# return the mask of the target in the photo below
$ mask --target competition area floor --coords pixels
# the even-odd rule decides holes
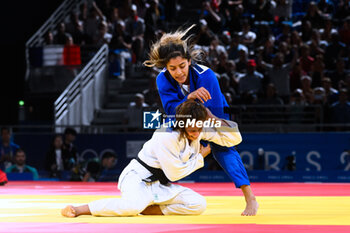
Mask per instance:
[[[350,232],[350,183],[253,183],[251,186],[260,205],[259,211],[257,216],[248,217],[240,215],[245,206],[244,199],[240,190],[233,187],[233,183],[179,183],[192,189],[205,196],[207,201],[207,209],[201,216],[149,216],[121,217],[104,217],[82,216],[75,218],[65,218],[60,215],[60,209],[69,204],[77,205],[84,204],[97,199],[120,196],[116,183],[49,182],[44,181],[30,182],[13,181],[4,186],[0,186],[0,232],[38,232],[42,233],[53,232],[101,232],[105,233],[118,232],[153,233],[166,233],[177,232],[186,233],[199,232],[222,233],[230,232],[241,233],[292,233],[296,232],[309,233]]]

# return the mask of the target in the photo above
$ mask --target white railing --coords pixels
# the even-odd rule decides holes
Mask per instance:
[[[29,51],[29,48],[38,46],[43,45],[44,38],[45,34],[49,31],[54,31],[60,22],[64,22],[69,15],[72,11],[73,10],[77,10],[81,3],[86,2],[83,0],[65,0],[56,10],[50,17],[39,29],[26,43],[26,66],[27,64],[26,73],[26,80],[28,80],[30,73]]]
[[[88,126],[93,119],[95,111],[100,109],[103,103],[103,99],[106,87],[106,73],[108,70],[108,47],[105,43],[96,54],[57,99],[54,104],[54,112],[56,131],[58,134],[64,130],[60,125],[77,125]]]

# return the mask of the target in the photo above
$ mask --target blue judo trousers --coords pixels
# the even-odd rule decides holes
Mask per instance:
[[[189,70],[190,86],[190,93],[201,87],[203,87],[208,90],[212,98],[203,104],[215,115],[220,118],[230,120],[229,114],[224,112],[224,108],[229,106],[228,105],[225,98],[220,89],[219,83],[215,74],[210,68],[202,65],[195,64],[190,66]],[[236,147],[223,147],[213,143],[210,143],[212,151],[214,157],[235,184],[237,188],[241,187],[243,185],[250,185],[248,176],[239,154],[235,148]],[[157,78],[157,86],[164,110],[167,115],[175,115],[175,109],[178,105],[187,100],[187,96],[182,91],[180,86],[175,79],[171,76],[165,67],[159,74]],[[207,142],[201,142],[204,144]]]

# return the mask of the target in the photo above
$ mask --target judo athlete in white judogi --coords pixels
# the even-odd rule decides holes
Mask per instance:
[[[178,106],[176,114],[176,122],[183,121],[183,125],[179,124],[170,128],[168,123],[155,131],[151,139],[145,143],[138,155],[138,159],[133,159],[122,172],[119,178],[118,187],[121,192],[121,198],[113,198],[97,200],[85,205],[75,207],[70,205],[65,207],[61,212],[63,216],[70,217],[75,217],[81,215],[108,216],[134,216],[139,214],[150,215],[198,215],[204,212],[206,208],[206,201],[204,197],[190,189],[170,182],[178,181],[183,178],[204,166],[204,157],[210,153],[210,146],[204,147],[200,144],[200,140],[210,141],[222,146],[231,147],[240,143],[242,139],[236,123],[231,121],[220,119],[214,116],[207,108],[193,100],[188,100]],[[208,118],[212,121],[211,127],[207,127],[196,124],[194,125],[186,125],[186,122],[208,122]]]

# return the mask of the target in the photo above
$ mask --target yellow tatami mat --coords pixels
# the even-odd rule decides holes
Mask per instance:
[[[0,195],[0,222],[37,222],[43,223],[54,222],[58,223],[62,222],[69,223],[150,223],[155,224],[159,223],[166,224],[261,224],[320,225],[350,225],[350,196],[262,196],[257,198],[260,205],[258,215],[253,217],[243,217],[239,215],[245,207],[245,203],[243,197],[237,196],[206,196],[207,202],[207,209],[201,216],[148,216],[126,217],[103,217],[81,216],[73,219],[65,218],[60,215],[60,209],[69,204],[76,205],[84,204],[97,199],[114,197],[116,196],[72,195]]]

